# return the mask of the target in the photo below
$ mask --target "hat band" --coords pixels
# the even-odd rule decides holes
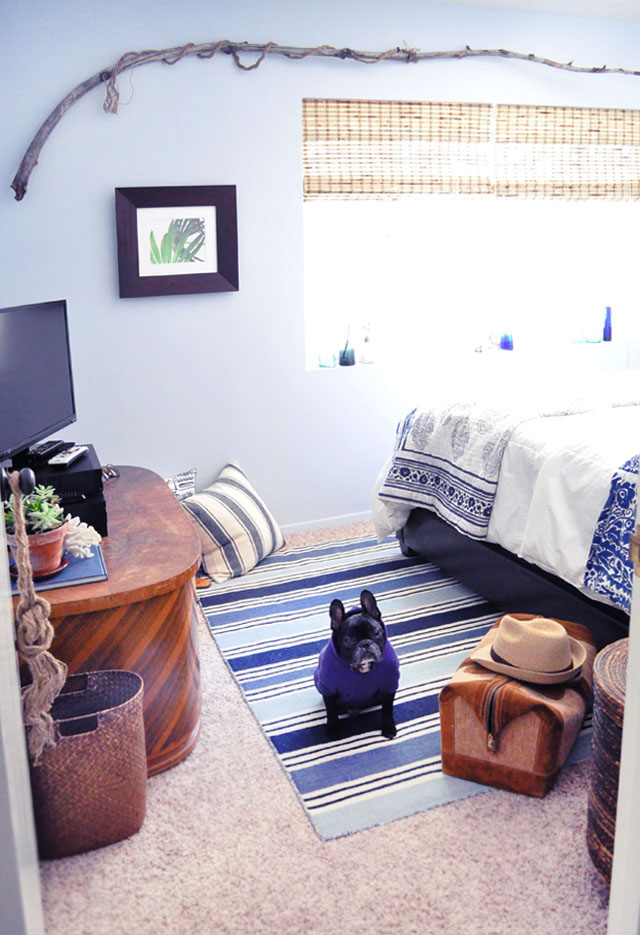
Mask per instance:
[[[523,667],[508,661],[502,657],[496,652],[492,646],[490,650],[490,654],[493,660],[498,663],[504,665],[510,666],[514,668],[523,669],[525,668]],[[573,662],[559,670],[553,670],[552,669],[553,673],[558,672],[563,672],[571,670],[573,667]]]

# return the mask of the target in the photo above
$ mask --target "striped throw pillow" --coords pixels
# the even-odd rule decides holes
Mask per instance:
[[[243,575],[269,555],[284,546],[284,538],[274,518],[237,464],[232,462],[225,466],[214,483],[202,491],[182,501],[198,530],[202,554],[202,568],[213,581],[220,582]]]

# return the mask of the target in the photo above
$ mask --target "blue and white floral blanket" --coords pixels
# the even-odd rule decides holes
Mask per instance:
[[[595,530],[587,563],[584,581],[585,587],[596,594],[607,598],[618,607],[629,613],[631,602],[633,567],[629,554],[630,535],[636,522],[637,494],[637,480],[640,455],[635,455],[621,466],[613,475],[609,496],[602,510]]]

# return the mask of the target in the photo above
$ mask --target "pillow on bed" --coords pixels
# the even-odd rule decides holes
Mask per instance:
[[[245,475],[234,461],[225,466],[214,483],[200,492],[181,501],[195,524],[199,535],[202,555],[202,567],[213,581],[220,582],[243,575],[269,555],[284,546],[284,538],[274,518]]]
[[[195,494],[196,490],[196,477],[197,469],[193,468],[164,479],[178,500],[181,501]]]

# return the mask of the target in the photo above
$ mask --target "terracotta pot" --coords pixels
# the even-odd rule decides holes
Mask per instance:
[[[57,570],[61,566],[64,540],[66,534],[67,522],[60,526],[46,532],[28,535],[30,561],[34,577],[39,577],[50,574]],[[15,535],[7,534],[7,540],[12,554],[17,563],[17,548]]]

